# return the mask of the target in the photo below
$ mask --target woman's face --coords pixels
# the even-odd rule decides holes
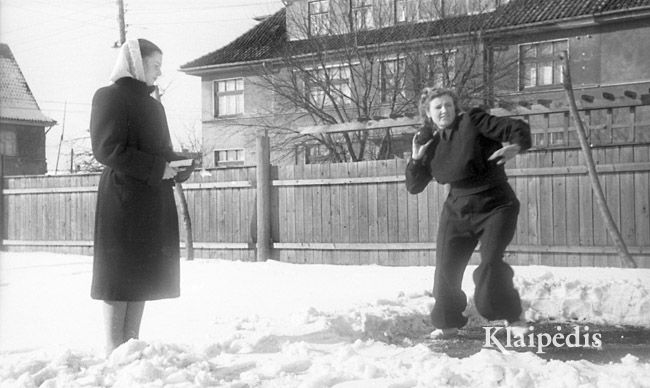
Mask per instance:
[[[158,52],[155,52],[150,55],[143,58],[143,63],[145,79],[146,85],[153,86],[156,80],[161,74],[162,54]]]
[[[444,129],[450,126],[455,121],[456,114],[454,102],[451,96],[447,95],[442,95],[431,100],[428,111],[428,115],[439,129]]]

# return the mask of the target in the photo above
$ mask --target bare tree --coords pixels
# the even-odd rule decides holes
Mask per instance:
[[[517,58],[492,51],[492,43],[486,32],[492,9],[468,9],[440,8],[445,2],[420,2],[408,1],[399,2],[403,8],[398,10],[395,2],[374,2],[374,8],[351,8],[325,2],[319,6],[326,9],[287,9],[286,22],[289,33],[302,39],[288,41],[276,60],[266,62],[255,84],[273,96],[273,103],[254,125],[268,127],[274,152],[284,152],[288,157],[299,148],[320,150],[317,161],[341,162],[391,158],[401,151],[396,142],[409,147],[402,130],[391,128],[334,133],[304,134],[299,131],[305,126],[335,124],[390,118],[417,116],[417,100],[423,86],[455,87],[463,104],[495,104],[493,85],[500,77],[509,77],[517,65]]]
[[[100,172],[103,170],[104,166],[96,160],[91,150],[78,150],[74,149],[72,172],[79,173],[91,173]]]
[[[186,124],[184,130],[181,134],[176,133],[175,137],[182,150],[182,153],[194,159],[199,163],[199,166],[203,167],[203,156],[209,152],[212,148],[206,146],[200,134],[196,128],[196,123],[189,125]]]

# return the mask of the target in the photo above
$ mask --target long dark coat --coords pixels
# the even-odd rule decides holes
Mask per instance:
[[[149,96],[153,89],[144,83],[131,78],[121,78],[110,86],[99,89],[93,98],[90,129],[93,152],[97,160],[106,166],[99,182],[95,227],[93,276],[90,296],[95,299],[118,301],[140,301],[175,297],[179,296],[179,248],[178,218],[173,192],[173,180],[162,180],[166,162],[183,158],[173,152],[164,109],[160,102]]]

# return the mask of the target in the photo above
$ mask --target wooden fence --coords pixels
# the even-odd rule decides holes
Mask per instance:
[[[276,166],[272,167],[272,258],[289,262],[310,263],[406,265],[433,265],[438,218],[446,193],[446,187],[432,183],[421,195],[408,195],[404,182],[404,159],[340,164]],[[514,264],[535,264],[565,266],[621,266],[597,209],[579,148],[534,150],[517,158],[508,168],[511,183],[522,204],[516,236],[508,251],[508,261]],[[88,254],[92,252],[94,213],[98,174],[57,176],[5,177],[3,183],[4,248],[8,250],[39,250]],[[208,170],[209,174],[195,174],[184,186],[193,223],[196,257],[242,260],[255,260],[255,166]],[[650,147],[647,143],[594,147],[594,154],[608,203],[631,253],[642,267],[650,267],[650,218],[649,213]]]

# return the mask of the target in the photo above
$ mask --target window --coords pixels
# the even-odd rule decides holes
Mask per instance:
[[[427,55],[427,85],[438,88],[445,87],[452,87],[455,79],[455,52],[451,51],[450,52],[440,53],[436,53]]]
[[[351,0],[351,13],[354,31],[370,29],[374,27],[374,24],[372,10],[372,0]]]
[[[416,4],[417,10],[417,21],[426,21],[437,20],[441,18],[449,12],[445,12],[445,7],[449,5],[449,0],[424,0]]]
[[[348,65],[334,65],[321,69],[311,70],[306,81],[307,89],[309,96],[316,105],[321,106],[333,105],[336,101],[337,104],[345,104],[351,95],[349,83],[350,79],[350,69]]]
[[[308,1],[309,25],[309,32],[310,36],[315,36],[327,34],[329,27],[329,0],[319,0],[315,1]]]
[[[419,0],[395,0],[395,17],[396,23],[402,23],[416,21],[418,20],[419,6]]]
[[[214,100],[215,104],[214,109],[214,116],[217,117],[237,115],[240,115],[244,113],[244,82],[242,78],[236,79],[214,81]]]
[[[381,77],[380,81],[381,97],[382,102],[387,102],[391,101],[395,98],[405,96],[405,83],[404,81],[405,63],[404,59],[392,59],[392,60],[381,61]]]
[[[16,133],[12,131],[0,131],[0,155],[13,156],[17,156],[17,148]]]
[[[521,45],[519,54],[520,62],[520,90],[527,88],[545,86],[549,86],[562,84],[563,80],[562,72],[563,68],[562,62],[559,58],[560,52],[568,49],[568,44],[566,39],[560,41],[546,42]]]
[[[221,166],[244,165],[244,149],[222,149],[220,150],[214,150],[214,166]]]
[[[467,0],[467,6],[468,14],[479,14],[487,12],[494,11],[497,5],[498,5],[498,1],[492,0]]]

